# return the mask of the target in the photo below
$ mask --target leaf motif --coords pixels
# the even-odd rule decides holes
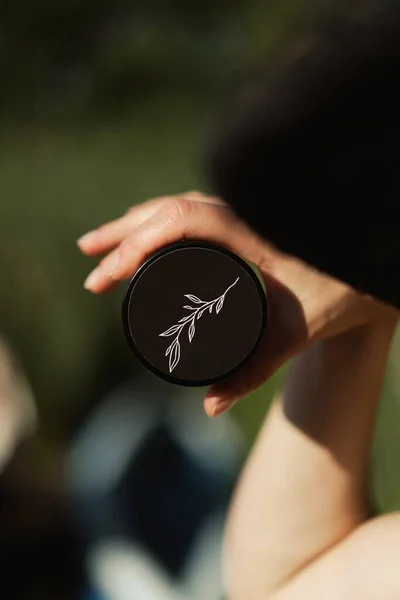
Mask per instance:
[[[222,308],[223,306],[224,300],[224,296],[221,296],[221,297],[218,302],[216,306],[216,313],[218,314]]]
[[[205,304],[199,298],[191,294],[186,294],[185,297],[186,297],[190,300],[196,304]]]
[[[170,373],[172,372],[179,362],[180,358],[180,345],[178,340],[177,339],[175,344],[174,344],[170,353],[169,362],[169,369]]]
[[[207,311],[207,307],[203,308],[205,309],[200,310],[198,314],[197,315],[197,319],[200,319],[203,314],[206,309]]]
[[[193,303],[199,305],[197,308],[186,304],[183,308],[191,311],[191,314],[187,315],[179,320],[178,324],[174,325],[159,335],[162,337],[168,337],[177,334],[175,338],[165,352],[165,357],[169,356],[169,369],[171,373],[180,361],[181,351],[179,340],[180,335],[187,323],[189,325],[188,332],[189,343],[191,342],[195,334],[195,318],[200,319],[207,309],[211,315],[214,305],[216,308],[216,315],[220,312],[223,306],[226,294],[237,282],[239,279],[238,277],[235,282],[229,286],[222,296],[211,301],[201,301],[198,297],[191,294],[183,295]]]
[[[193,315],[189,315],[185,317],[184,317],[178,321],[180,322],[178,323],[183,323],[191,319],[192,319]]]
[[[181,327],[182,326],[178,324],[173,326],[164,332],[158,335],[162,337],[167,337],[171,336],[178,331]]]

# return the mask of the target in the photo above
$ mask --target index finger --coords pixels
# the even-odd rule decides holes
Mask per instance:
[[[199,192],[191,191],[186,193],[173,196],[164,196],[155,198],[131,207],[123,216],[107,223],[94,230],[87,233],[78,239],[77,243],[82,252],[90,256],[100,256],[116,247],[134,228],[138,227],[153,216],[162,205],[167,203],[175,198],[183,198],[191,201],[227,207],[226,203],[214,196],[207,196]]]
[[[184,239],[204,239],[221,244],[255,263],[259,260],[258,254],[260,250],[256,242],[256,236],[235,214],[211,203],[192,202],[186,198],[176,197],[164,203],[152,217],[133,230],[119,245],[113,252],[112,262],[107,257],[95,271],[95,275],[87,281],[87,288],[96,293],[101,293],[108,290],[118,281],[130,278],[147,258],[156,251],[165,246]]]

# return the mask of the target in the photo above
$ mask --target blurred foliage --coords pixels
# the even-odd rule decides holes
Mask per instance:
[[[275,42],[298,17],[307,13],[303,8],[311,1],[282,0],[278,3],[254,0],[244,3],[237,0],[212,0],[184,2],[180,0],[154,0],[150,2],[134,2],[130,0],[83,0],[79,1],[19,0],[0,4],[0,110],[2,115],[16,119],[86,117],[124,110],[150,93],[166,87],[176,90],[204,90],[220,84],[221,80],[251,57]]]
[[[57,435],[66,430],[70,418],[81,405],[135,371],[136,363],[126,345],[120,325],[120,307],[123,290],[102,298],[94,298],[82,288],[83,280],[95,262],[81,256],[75,244],[77,237],[86,231],[124,212],[131,205],[150,196],[192,188],[197,176],[192,168],[195,149],[199,144],[202,105],[168,97],[162,102],[163,110],[151,104],[136,113],[136,117],[120,126],[80,128],[61,131],[26,128],[19,135],[9,134],[0,146],[0,257],[0,328],[16,346],[26,367],[44,417],[50,428],[57,426]]]
[[[114,351],[121,341],[116,332],[121,294],[97,301],[80,289],[88,264],[75,249],[74,240],[79,234],[125,211],[129,205],[157,194],[171,193],[202,186],[199,155],[212,110],[214,94],[251,56],[272,44],[275,35],[290,27],[299,13],[298,2],[285,0],[278,5],[254,0],[247,4],[234,0],[205,1],[157,0],[150,3],[136,3],[125,0],[76,1],[21,0],[0,4],[0,196],[0,244],[2,267],[0,274],[0,325],[21,354],[50,429],[64,430],[73,406],[80,407],[83,396],[93,397],[124,374],[128,357]],[[265,27],[260,29],[258,23],[262,17]]]
[[[204,187],[198,158],[213,111],[215,97],[230,79],[250,62],[271,52],[278,44],[313,15],[313,0],[250,0],[245,3],[234,0],[158,0],[136,3],[126,0],[17,0],[0,3],[0,331],[5,333],[21,357],[35,393],[42,424],[41,435],[50,440],[50,449],[66,442],[85,411],[110,387],[140,370],[124,341],[120,325],[120,305],[124,288],[107,297],[95,298],[82,289],[82,281],[94,262],[79,255],[74,240],[84,232],[124,212],[131,205],[149,197]],[[397,467],[399,409],[392,378],[388,381],[374,454],[374,491],[379,507],[400,507],[400,486],[394,474]],[[280,372],[268,385],[234,410],[251,443],[273,394],[283,380]]]

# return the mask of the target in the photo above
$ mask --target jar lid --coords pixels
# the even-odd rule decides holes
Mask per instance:
[[[149,370],[169,382],[187,386],[205,386],[227,378],[237,372],[251,359],[261,340],[267,322],[267,304],[265,292],[255,272],[243,259],[224,248],[207,242],[180,242],[164,248],[153,255],[142,265],[131,280],[123,304],[123,322],[125,334],[134,353]]]

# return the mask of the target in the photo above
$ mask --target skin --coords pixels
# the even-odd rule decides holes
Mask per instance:
[[[400,512],[371,519],[368,495],[368,470],[372,437],[389,348],[396,320],[382,318],[317,343],[296,359],[285,390],[276,400],[264,423],[252,453],[242,474],[233,500],[227,526],[225,549],[227,597],[231,600],[397,600],[400,596],[400,579],[398,571],[398,558],[400,554]]]
[[[185,195],[156,199],[135,207],[122,217],[81,238],[78,243],[82,251],[91,256],[106,255],[84,284],[90,291],[100,293],[113,289],[118,282],[131,277],[148,255],[165,245],[183,239],[207,239],[224,245],[257,265],[266,283],[271,311],[268,335],[250,365],[230,380],[211,387],[205,399],[205,410],[211,417],[221,413],[263,383],[287,360],[297,355],[285,389],[275,401],[238,483],[228,519],[225,548],[225,579],[228,600],[399,600],[400,580],[397,563],[400,552],[400,515],[396,513],[371,519],[367,488],[370,450],[380,393],[392,337],[398,318],[397,311],[359,294],[347,286],[311,268],[295,258],[283,254],[262,239],[218,199],[192,192]]]
[[[221,244],[245,258],[257,266],[267,286],[270,311],[268,334],[250,365],[225,382],[211,386],[206,396],[204,405],[208,416],[216,416],[230,409],[234,403],[259,387],[289,359],[318,339],[324,339],[354,326],[366,323],[377,310],[382,310],[381,306],[369,298],[360,296],[346,285],[320,273],[295,258],[283,254],[255,233],[226,205],[219,199],[195,191],[180,195],[157,198],[131,208],[125,215],[85,235],[78,240],[79,247],[86,255],[98,257],[104,256],[97,267],[86,280],[85,287],[96,295],[112,290],[119,282],[129,279],[148,256],[164,246],[183,239],[204,239]]]

